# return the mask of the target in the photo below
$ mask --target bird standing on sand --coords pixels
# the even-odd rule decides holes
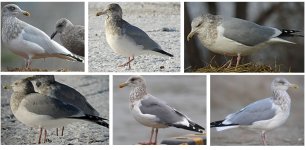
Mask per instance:
[[[29,69],[31,65],[32,59],[36,59],[50,57],[55,57],[72,61],[78,61],[83,62],[83,59],[73,54],[65,48],[56,42],[50,39],[47,34],[37,28],[18,19],[17,16],[21,14],[27,16],[31,15],[28,12],[21,9],[15,4],[7,4],[2,9],[2,39],[3,43],[14,53],[24,58],[25,60],[25,68]]]
[[[137,27],[130,24],[123,19],[122,18],[122,11],[121,7],[117,4],[112,3],[108,5],[104,10],[95,14],[98,16],[102,15],[106,15],[107,17],[105,20],[105,33],[107,42],[114,51],[124,56],[128,57],[128,62],[118,66],[121,67],[128,65],[130,70],[130,63],[134,60],[134,56],[145,54],[153,54],[162,56],[166,56],[173,57],[173,55],[165,51],[141,29]]]
[[[252,129],[262,130],[261,135],[262,144],[267,145],[266,136],[266,132],[274,129],[280,126],[285,123],[289,116],[290,112],[291,99],[287,92],[286,92],[290,87],[297,88],[298,86],[289,82],[289,81],[284,78],[275,78],[272,83],[271,86],[272,93],[272,97],[260,100],[250,104],[238,111],[234,113],[227,115],[224,120],[216,121],[211,123],[211,128],[216,128],[217,131],[221,131],[233,128],[242,127]]]
[[[152,144],[157,144],[157,139],[158,129],[161,128],[173,127],[180,128],[196,132],[202,133],[206,132],[204,128],[194,122],[185,115],[173,108],[168,105],[164,102],[148,93],[146,88],[146,84],[144,78],[140,76],[131,76],[125,83],[120,84],[120,88],[127,86],[131,87],[132,89],[130,93],[129,100],[129,106],[130,110],[136,121],[140,123],[145,126],[151,127],[152,128],[149,142],[140,142],[139,144],[151,145]],[[155,140],[152,142],[154,131],[155,133]]]
[[[216,53],[229,56],[237,56],[236,68],[238,66],[241,58],[241,56],[245,56],[255,52],[270,44],[275,43],[283,43],[296,44],[294,43],[280,38],[286,37],[290,37],[297,36],[304,37],[295,33],[300,31],[283,29],[281,30],[271,27],[261,26],[252,22],[236,18],[225,17],[217,15],[206,14],[193,19],[191,25],[192,29],[190,33],[188,34],[187,38],[188,42],[193,36],[197,35],[201,43],[207,48],[213,52]],[[230,67],[232,61],[231,59],[228,67]]]
[[[52,75],[37,75],[26,78],[32,82],[35,92],[51,97],[57,99],[64,101],[65,103],[73,105],[84,111],[84,113],[95,116],[99,116],[99,115],[98,111],[93,108],[93,106],[91,106],[83,95],[73,88],[70,87],[66,85],[56,81],[54,76]],[[63,136],[64,127],[62,127],[62,130],[61,135]],[[58,129],[57,131],[57,136],[58,134]]]
[[[42,130],[45,129],[56,128],[61,127],[70,123],[77,121],[83,121],[92,122],[97,124],[108,128],[109,126],[107,122],[104,120],[108,120],[100,117],[87,114],[83,111],[74,105],[68,104],[61,100],[57,99],[41,94],[35,92],[32,83],[27,79],[22,79],[14,82],[11,86],[13,90],[13,94],[11,95],[10,106],[13,113],[17,120],[28,126],[35,128],[39,128],[39,134],[38,145],[41,141]],[[46,129],[45,132],[45,138],[44,142],[46,142]]]

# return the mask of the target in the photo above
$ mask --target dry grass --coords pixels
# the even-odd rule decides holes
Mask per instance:
[[[212,66],[211,64],[205,67],[201,68],[199,68],[193,72],[206,72],[204,73],[213,72],[236,72],[240,73],[251,72],[280,72],[280,65],[276,65],[273,67],[266,65],[260,65],[253,63],[245,63],[247,64],[242,64],[236,67],[234,66],[229,67],[219,66]]]

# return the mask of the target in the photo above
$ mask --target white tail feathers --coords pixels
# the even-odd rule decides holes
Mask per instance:
[[[239,127],[239,125],[234,125],[232,126],[226,126],[220,127],[216,127],[216,131],[221,131],[225,130]]]

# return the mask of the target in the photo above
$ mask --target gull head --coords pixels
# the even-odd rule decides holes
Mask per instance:
[[[187,37],[187,41],[188,41],[194,36],[197,34],[198,34],[199,29],[202,28],[202,27],[204,23],[203,17],[201,16],[197,17],[192,20],[191,26],[192,30],[191,31],[188,35]]]
[[[53,75],[36,75],[26,78],[27,80],[31,81],[33,86],[35,90],[35,91],[39,91],[39,87],[42,87],[40,86],[45,85],[49,86],[51,84],[55,82],[55,79]]]
[[[127,86],[134,87],[145,86],[146,83],[145,82],[144,78],[141,76],[132,76],[125,82],[120,84],[119,87],[120,88],[126,87]]]
[[[19,15],[20,14],[22,14],[26,16],[30,16],[30,13],[26,11],[23,10],[16,5],[14,4],[9,4],[5,5],[2,9],[2,16],[15,16],[15,17]]]
[[[34,88],[32,84],[29,80],[25,79],[20,79],[22,80],[17,80],[12,83],[11,86],[12,90],[15,92],[29,93],[33,93],[34,92]]]
[[[52,34],[50,37],[52,40],[57,33],[62,33],[64,29],[68,26],[71,26],[72,24],[69,20],[65,18],[62,18],[58,20],[55,25],[56,27],[56,31],[53,33]]]
[[[121,5],[115,4],[117,3],[114,3],[107,5],[105,9],[102,11],[97,13],[96,16],[105,15],[107,15],[109,17],[118,17],[122,18],[122,10],[120,6]]]
[[[298,85],[290,83],[287,79],[280,77],[278,77],[274,79],[271,86],[272,90],[287,90],[289,88],[298,88]]]

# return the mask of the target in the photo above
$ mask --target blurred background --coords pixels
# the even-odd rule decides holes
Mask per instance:
[[[202,126],[206,128],[206,76],[160,76],[144,76],[147,84],[147,91],[154,96],[164,101],[169,105],[174,108],[186,115],[192,120]],[[136,121],[132,115],[129,109],[129,94],[131,90],[130,86],[119,90],[119,84],[126,81],[130,76],[113,76],[113,143],[116,145],[134,145],[140,142],[148,141],[150,137],[151,129],[152,128],[144,126]],[[195,134],[196,132],[170,127],[171,128],[160,129],[158,133],[158,143],[160,143],[163,139],[175,136],[190,134]]]
[[[13,3],[18,5],[22,9],[29,12],[32,16],[24,16],[20,15],[18,18],[23,21],[36,27],[44,32],[50,36],[55,30],[55,24],[59,18],[66,18],[74,24],[79,25],[84,25],[84,2],[22,2],[1,2],[1,8],[7,4]],[[84,63],[68,61],[57,58],[48,58],[44,59],[33,59],[32,68],[41,68],[47,69],[52,71],[63,68],[72,71],[84,71]],[[1,39],[1,60],[2,64],[1,67],[2,71],[7,71],[7,67],[8,68],[24,67],[24,59],[16,55],[9,50],[3,45]],[[60,40],[58,35],[55,36],[55,41],[61,44]]]
[[[15,76],[7,75],[2,75],[1,78],[2,83],[1,92],[1,145],[18,145],[25,144],[27,145],[36,143],[38,138],[38,129],[29,127],[23,124],[17,120],[11,111],[9,103],[12,92],[12,89],[4,89],[3,86],[12,84],[16,80],[25,78],[29,76],[13,75]],[[59,75],[54,77],[56,81],[71,87],[75,89],[83,95],[87,100],[89,104],[99,112],[101,117],[109,119],[109,75],[99,75],[95,76],[91,75]],[[109,145],[109,129],[98,125],[94,123],[80,121],[78,122],[74,122],[66,126],[64,130],[64,136],[56,136],[56,129],[48,129],[47,132],[48,134],[47,139],[48,139],[46,144],[63,145],[80,145],[84,144],[89,145],[89,144],[100,145]]]
[[[290,82],[298,85],[299,89],[290,89],[287,91],[291,98],[291,112],[287,121],[281,126],[267,133],[267,141],[269,145],[304,145],[304,76],[297,75],[285,76],[274,76],[270,75],[266,76],[255,76],[211,76],[211,122],[215,121],[222,120],[228,115],[237,111],[249,104],[258,100],[259,100],[273,96],[270,87],[274,78],[279,77],[285,77]],[[227,130],[218,133],[213,127],[211,130],[211,145],[261,145],[260,132],[257,132],[245,129],[239,128]]]
[[[214,66],[221,66],[231,58],[211,52],[202,45],[196,37],[192,38],[188,43],[186,38],[191,30],[191,23],[192,19],[201,15],[209,13],[212,14],[240,18],[254,22],[260,25],[269,26],[281,29],[288,29],[299,30],[304,36],[304,3],[293,2],[288,3],[268,2],[257,2],[259,3],[251,2],[250,3],[244,2],[223,2],[219,3],[215,2],[211,2],[201,3],[194,2],[190,3],[185,3],[184,8],[185,13],[184,17],[184,34],[185,56],[184,63],[185,72],[190,72],[194,70],[211,64]],[[242,63],[252,62],[258,64],[264,64],[273,67],[278,64],[281,68],[280,72],[304,72],[304,38],[300,37],[287,38],[287,40],[297,43],[295,45],[289,44],[275,44],[267,47],[259,51],[259,52],[242,58]]]

